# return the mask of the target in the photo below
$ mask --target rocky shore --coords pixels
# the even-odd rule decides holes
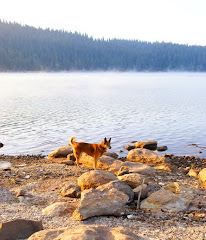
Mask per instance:
[[[7,239],[6,234],[10,233],[10,239],[68,239],[65,237],[70,235],[71,239],[87,239],[87,232],[95,239],[194,239],[198,240],[206,239],[206,181],[205,176],[206,160],[194,157],[183,157],[168,155],[161,156],[157,153],[140,144],[135,143],[128,153],[127,158],[118,158],[117,153],[107,153],[101,157],[98,163],[98,170],[92,170],[93,159],[85,155],[81,159],[82,164],[80,170],[76,167],[71,149],[67,146],[58,149],[48,156],[12,156],[0,155],[0,223],[0,239]],[[27,236],[18,235],[21,230],[16,233],[8,230],[15,225],[28,231]],[[28,232],[33,229],[30,224],[35,224],[35,231]]]

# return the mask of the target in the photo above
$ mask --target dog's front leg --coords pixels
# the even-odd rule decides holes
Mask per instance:
[[[95,156],[94,159],[94,169],[97,169],[98,156]]]

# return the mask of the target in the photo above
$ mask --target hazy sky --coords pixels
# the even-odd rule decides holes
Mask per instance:
[[[97,38],[112,38],[135,39],[149,41],[160,41],[178,43],[201,45],[206,46],[206,0],[0,0],[0,19],[30,25],[37,27],[57,29],[62,29],[74,32],[86,33],[90,36]]]

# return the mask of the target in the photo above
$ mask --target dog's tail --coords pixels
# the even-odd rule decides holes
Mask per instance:
[[[69,145],[71,145],[72,146],[76,141],[76,139],[73,135],[70,139]]]

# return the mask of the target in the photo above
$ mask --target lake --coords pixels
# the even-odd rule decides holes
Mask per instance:
[[[76,136],[77,141],[96,143],[102,141],[104,137],[112,138],[112,150],[118,153],[120,149],[125,151],[120,155],[124,155],[128,152],[122,148],[131,141],[158,140],[158,146],[168,145],[168,153],[179,155],[193,155],[206,158],[206,149],[188,145],[195,144],[201,147],[206,147],[206,73],[172,73],[100,72],[42,73],[38,73],[0,73],[0,141],[6,145],[0,149],[0,154],[16,155],[25,154],[41,154],[46,155],[59,146],[67,145],[71,136]],[[202,153],[198,154],[201,149]]]

